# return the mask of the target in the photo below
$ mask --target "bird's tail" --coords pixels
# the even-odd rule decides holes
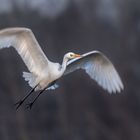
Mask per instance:
[[[47,90],[54,90],[58,88],[60,86],[57,84],[55,84],[51,86],[46,89]]]
[[[35,87],[37,83],[36,82],[36,76],[34,74],[26,72],[23,72],[23,79],[24,77],[25,81],[28,81],[28,83],[33,89]]]

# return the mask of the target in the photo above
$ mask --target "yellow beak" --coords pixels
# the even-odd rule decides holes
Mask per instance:
[[[77,58],[81,57],[83,55],[77,54],[75,54],[74,57]]]

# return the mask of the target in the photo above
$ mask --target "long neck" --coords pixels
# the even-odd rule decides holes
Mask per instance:
[[[68,60],[67,57],[64,56],[63,61],[61,66],[61,70],[63,73],[66,69],[67,64]]]

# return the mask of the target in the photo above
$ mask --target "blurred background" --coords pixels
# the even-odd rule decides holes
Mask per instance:
[[[64,54],[69,51],[73,51],[81,54],[93,50],[99,50],[106,54],[108,57],[114,64],[122,78],[125,88],[125,90],[120,94],[109,94],[101,88],[82,71],[78,71],[62,78],[59,81],[60,88],[54,91],[47,91],[41,96],[31,110],[26,110],[24,105],[17,111],[15,110],[14,103],[16,102],[28,93],[31,88],[27,84],[22,77],[22,71],[28,71],[22,60],[13,48],[0,50],[0,135],[0,139],[3,140],[83,140],[140,140],[140,57],[139,53],[140,49],[140,0],[0,0],[0,29],[8,27],[16,27],[18,26],[31,28],[45,53],[50,60],[61,63]],[[26,103],[32,100],[36,94],[34,94]]]

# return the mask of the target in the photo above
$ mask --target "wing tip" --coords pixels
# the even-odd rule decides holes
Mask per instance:
[[[124,91],[124,86],[122,82],[121,83],[120,82],[118,86],[111,89],[105,89],[109,92],[107,93],[113,94],[122,93],[123,89]]]

